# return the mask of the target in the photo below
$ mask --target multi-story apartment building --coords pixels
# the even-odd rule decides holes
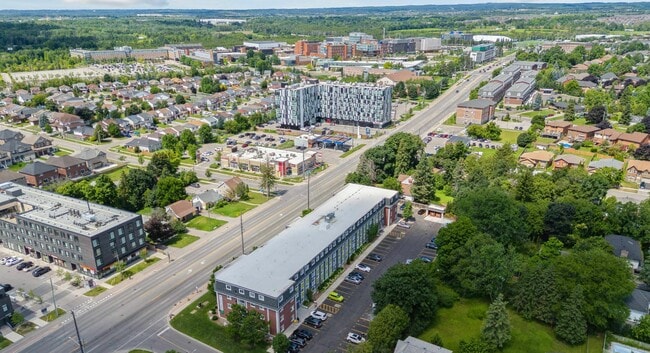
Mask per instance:
[[[489,99],[498,102],[502,99],[505,94],[507,89],[521,76],[519,71],[512,73],[503,73],[498,75],[492,79],[487,84],[480,88],[478,93],[480,98]]]
[[[267,243],[249,254],[239,258],[227,267],[216,273],[214,286],[219,316],[225,318],[230,312],[232,305],[237,304],[259,312],[270,325],[270,334],[276,334],[288,328],[297,317],[297,311],[307,297],[307,292],[313,292],[339,268],[343,267],[352,254],[368,240],[368,230],[374,223],[381,228],[394,222],[397,210],[398,193],[394,191],[349,183],[345,188],[309,214],[291,224]]]
[[[100,278],[112,271],[111,266],[115,261],[121,260],[128,261],[138,257],[138,251],[145,246],[145,234],[141,215],[136,214],[101,205],[93,204],[84,201],[13,183],[0,184],[0,238],[4,247],[89,276]]]
[[[456,119],[457,123],[465,125],[474,124],[480,125],[486,123],[494,118],[494,114],[496,103],[488,99],[476,99],[459,103],[457,106],[456,115]]]
[[[309,56],[314,55],[318,55],[321,42],[317,41],[300,40],[295,43],[294,50],[294,54],[299,55]]]
[[[320,83],[309,85],[295,85],[278,90],[276,94],[277,112],[278,120],[283,127],[298,128],[311,125],[322,120],[343,124],[357,124],[361,126],[369,126],[382,127],[389,123],[391,119],[392,87],[363,84]]]
[[[495,48],[494,44],[488,43],[490,44],[482,44],[471,47],[470,58],[472,61],[477,63],[481,63],[492,60],[496,55]]]
[[[346,60],[350,58],[352,53],[352,46],[339,42],[328,42],[321,45],[321,53],[327,58],[335,58],[341,60]]]
[[[400,53],[415,53],[416,49],[416,41],[410,37],[406,39],[389,39],[381,41],[381,51],[382,55],[390,55]]]
[[[532,95],[535,90],[535,85],[536,81],[534,77],[528,76],[524,76],[515,82],[511,87],[506,90],[504,101],[505,105],[513,106],[517,106],[525,104],[526,102]]]

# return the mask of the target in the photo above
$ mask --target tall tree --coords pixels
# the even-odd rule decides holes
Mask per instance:
[[[162,150],[154,153],[150,161],[147,166],[147,169],[151,174],[159,177],[165,175],[175,175],[177,171],[180,164],[180,159],[177,154],[173,151],[167,150]]]
[[[650,252],[649,250],[644,258],[644,262],[641,268],[639,275],[639,279],[644,283],[648,285],[650,285]]]
[[[187,196],[184,183],[176,177],[172,176],[162,176],[158,181],[154,189],[155,201],[155,206],[163,207],[168,205],[179,200],[186,198]]]
[[[279,333],[273,338],[272,343],[272,347],[274,352],[277,353],[285,353],[289,351],[289,348],[291,343],[287,336],[283,333]]]
[[[560,293],[557,286],[554,270],[549,261],[542,261],[533,258],[530,262],[524,269],[514,287],[514,294],[511,300],[512,306],[526,319],[535,319],[550,324],[555,323],[556,314],[560,300]]]
[[[571,121],[575,120],[575,102],[572,100],[567,103],[567,108],[565,109],[564,116],[564,120],[567,121]]]
[[[205,144],[209,143],[214,142],[214,135],[212,129],[208,124],[203,124],[198,130],[199,140],[200,138],[201,143]]]
[[[272,188],[276,185],[277,181],[277,176],[276,178],[275,172],[271,166],[266,165],[262,165],[260,169],[261,176],[260,181],[260,187],[266,191],[267,197],[270,197],[270,193]],[[310,171],[303,171],[307,173]]]
[[[411,190],[411,194],[416,202],[427,204],[436,199],[436,182],[429,159],[423,156],[418,164],[415,172],[413,176],[414,181]]]
[[[495,301],[490,306],[487,312],[483,327],[481,332],[481,336],[484,341],[494,347],[501,349],[511,340],[511,327],[509,317],[506,308],[506,302],[505,302],[502,294],[499,294]]]
[[[409,326],[409,316],[398,306],[393,304],[389,304],[381,310],[371,322],[369,327],[368,338],[372,343],[373,353],[392,353],[398,340],[402,338]]]
[[[584,299],[582,293],[582,289],[580,286],[576,286],[567,300],[564,301],[558,313],[557,324],[555,328],[555,332],[558,337],[569,344],[576,345],[584,343],[587,338],[587,322],[582,312],[582,310]]]

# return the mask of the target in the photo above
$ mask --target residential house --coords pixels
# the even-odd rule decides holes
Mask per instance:
[[[32,150],[31,146],[20,141],[13,140],[9,140],[0,145],[0,152],[3,152],[8,155],[11,164],[23,161],[30,161],[36,158],[35,152]],[[0,159],[4,159],[3,156]]]
[[[554,169],[571,168],[579,168],[583,166],[585,161],[584,158],[569,154],[563,154],[556,157],[553,162]]]
[[[78,127],[86,125],[83,119],[76,115],[65,113],[56,112],[50,115],[50,124],[54,131],[63,132],[71,132]]]
[[[541,134],[542,137],[548,137],[558,139],[568,134],[568,129],[574,125],[571,122],[558,120],[551,120],[545,122],[545,126]]]
[[[613,234],[605,236],[605,240],[612,246],[614,255],[627,261],[633,271],[638,272],[643,265],[644,257],[641,245],[638,241],[631,238],[631,237]]]
[[[53,154],[55,149],[53,145],[51,140],[40,135],[27,135],[20,141],[23,143],[29,145],[34,152],[37,158],[44,155],[49,155]]]
[[[494,113],[496,105],[494,101],[487,99],[477,99],[473,100],[462,102],[457,105],[456,114],[456,123],[464,125],[475,124],[482,125],[494,118]]]
[[[450,350],[430,343],[411,336],[410,336],[403,340],[398,340],[393,353],[454,353]]]
[[[109,165],[106,153],[97,149],[88,148],[84,148],[72,156],[81,160],[85,162],[87,168],[92,171],[98,169],[102,168]]]
[[[11,298],[5,291],[3,287],[0,287],[0,325],[4,325],[11,322],[11,317],[14,311],[12,304]]]
[[[207,124],[212,128],[216,128],[219,124],[219,119],[215,116],[209,116],[201,119],[201,121]]]
[[[633,324],[636,324],[640,322],[640,320],[650,312],[650,288],[645,285],[641,285],[633,290],[631,294],[625,301],[630,311],[627,321]]]
[[[126,143],[124,147],[130,148],[135,150],[136,148],[143,152],[147,152],[151,153],[162,149],[162,142],[143,137],[141,138],[136,138]]]
[[[522,153],[519,158],[519,163],[525,166],[532,168],[547,168],[551,163],[553,159],[554,154],[550,152],[546,151],[539,150],[530,152]]]
[[[618,170],[622,170],[624,163],[615,159],[611,158],[602,159],[590,162],[588,165],[588,171],[590,174],[600,169],[605,168],[612,168]]]
[[[577,126],[572,126],[568,128],[567,136],[570,141],[575,142],[580,142],[589,140],[593,140],[596,131],[599,131],[600,129],[594,126],[580,125],[575,125]]]
[[[635,149],[642,145],[650,143],[650,137],[647,133],[637,132],[631,133],[621,133],[615,141],[616,144],[621,146],[625,150],[631,149]]]
[[[83,125],[85,126],[80,126],[76,128],[72,131],[72,136],[80,140],[85,140],[89,139],[94,136],[94,132],[95,132],[94,128],[87,126]]]
[[[29,186],[39,187],[52,182],[58,180],[59,176],[58,172],[56,167],[39,161],[34,161],[36,162],[28,164],[18,172],[25,175],[26,181]]]
[[[192,202],[188,200],[180,200],[165,207],[165,211],[173,218],[181,221],[186,221],[190,219],[196,215],[197,211]]]
[[[206,210],[213,206],[218,202],[224,198],[224,196],[214,189],[209,189],[193,197],[192,202],[193,205],[196,209],[201,210],[205,209]]]
[[[417,77],[415,73],[409,70],[402,70],[389,74],[383,77],[376,81],[378,85],[387,86],[394,86],[400,82],[405,82],[416,79]]]
[[[64,178],[73,179],[90,174],[90,171],[87,166],[85,161],[81,159],[66,155],[65,156],[55,157],[50,157],[45,163],[56,167],[60,178]]]
[[[626,180],[633,182],[640,182],[645,180],[643,179],[650,179],[650,161],[638,160],[629,160],[627,165],[626,174]]]
[[[10,182],[23,185],[27,185],[27,183],[26,179],[24,175],[10,170],[4,169],[0,171],[0,184],[7,183],[5,182]]]
[[[606,142],[611,145],[616,143],[616,141],[618,138],[622,133],[619,131],[612,128],[608,128],[595,132],[593,140],[595,144],[601,144]]]
[[[236,193],[237,187],[241,184],[245,184],[239,177],[235,176],[225,181],[215,189],[226,199],[232,200],[236,198]]]
[[[6,129],[8,130],[0,130],[0,142],[4,143],[11,140],[20,141],[24,138],[23,134],[17,131]]]
[[[414,181],[413,177],[405,174],[400,174],[398,177],[398,181],[400,182],[401,186],[401,192],[405,199],[410,200],[408,201],[413,201],[413,198],[411,192],[411,188],[414,182]]]
[[[618,79],[617,75],[611,72],[607,72],[600,77],[600,82],[601,86],[606,87],[613,85]]]

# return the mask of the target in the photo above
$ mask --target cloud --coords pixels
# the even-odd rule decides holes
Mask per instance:
[[[146,6],[153,7],[165,7],[169,5],[169,0],[64,0],[64,2],[73,4],[88,5],[93,5],[106,6],[118,8],[130,8]]]

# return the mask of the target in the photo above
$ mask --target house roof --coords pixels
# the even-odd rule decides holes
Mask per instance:
[[[183,218],[195,212],[195,209],[191,201],[186,200],[179,200],[167,206],[165,210],[171,211],[175,216],[179,218]]]
[[[550,121],[546,121],[545,125],[550,127],[567,128],[572,126],[573,125],[571,122],[559,120],[548,120]]]
[[[627,236],[617,235],[612,234],[605,237],[605,240],[613,247],[613,251],[615,256],[625,258],[629,260],[633,260],[642,263],[643,261],[643,253],[639,242]]]
[[[126,147],[136,147],[151,149],[155,148],[159,148],[162,146],[160,142],[150,139],[143,137],[141,138],[133,139],[125,144]]]
[[[67,155],[63,156],[57,157],[50,157],[46,162],[47,164],[55,166],[59,168],[66,168],[82,164],[85,164],[85,161],[81,159]]]
[[[1,183],[12,182],[21,182],[21,180],[24,180],[25,176],[19,173],[9,170],[0,170],[0,185]]]
[[[534,151],[523,153],[521,155],[519,159],[521,160],[524,159],[528,159],[540,161],[549,162],[553,159],[554,154],[551,152],[539,150],[538,151]]]
[[[619,131],[612,128],[606,128],[608,129],[604,129],[598,132],[598,135],[608,137],[611,139],[617,139],[622,133]]]
[[[209,189],[195,196],[195,199],[197,199],[203,202],[208,203],[214,203],[222,199],[224,197],[215,190],[211,189]]]
[[[614,168],[620,171],[623,167],[624,162],[611,158],[606,158],[608,159],[603,159],[595,161],[590,162],[588,166],[589,168],[598,169],[607,167]]]
[[[475,100],[471,100],[459,103],[457,106],[463,108],[474,108],[483,109],[492,106],[496,105],[495,104],[492,100],[486,99],[473,99]]]
[[[90,160],[100,156],[106,156],[106,153],[102,151],[95,149],[85,148],[80,151],[72,156],[78,158],[82,160]]]
[[[411,336],[410,336],[403,340],[398,340],[397,344],[395,348],[394,353],[452,353],[452,351],[436,345],[424,341]]]
[[[56,171],[56,167],[48,164],[43,163],[39,161],[35,161],[34,163],[28,164],[23,168],[19,172],[19,173],[32,176],[38,175],[49,172]]]
[[[639,312],[648,313],[650,305],[650,292],[642,289],[643,288],[635,288],[629,297],[627,297],[625,301],[627,305],[631,310]]]
[[[31,151],[31,146],[20,141],[14,140],[9,140],[4,143],[5,144],[0,145],[0,151],[2,151],[12,153],[20,153],[24,152]]]
[[[650,161],[636,160],[629,160],[628,163],[627,168],[628,170],[634,168],[639,171],[643,172],[647,172],[650,171]]]
[[[601,80],[606,81],[618,79],[618,78],[615,73],[610,72],[608,72],[604,74],[600,77]]]
[[[585,125],[577,125],[569,127],[568,131],[573,131],[585,133],[590,133],[601,130],[598,127]]]
[[[622,133],[618,136],[617,140],[634,143],[641,144],[648,139],[648,134],[646,133],[638,132],[635,132],[631,133]]]
[[[574,165],[578,165],[583,164],[585,160],[584,158],[569,154],[561,154],[563,155],[558,155],[555,159],[555,161],[562,160],[563,160],[569,164]]]
[[[10,130],[0,130],[0,140],[4,141],[17,138],[17,135],[23,135],[19,132]]]
[[[394,82],[405,82],[412,79],[416,78],[416,76],[412,71],[408,70],[401,70],[396,72],[386,75],[386,79],[387,78]]]
[[[38,135],[25,135],[21,141],[22,142],[26,144],[33,145],[41,140],[46,140],[51,142],[51,140],[47,139],[42,136]]]

